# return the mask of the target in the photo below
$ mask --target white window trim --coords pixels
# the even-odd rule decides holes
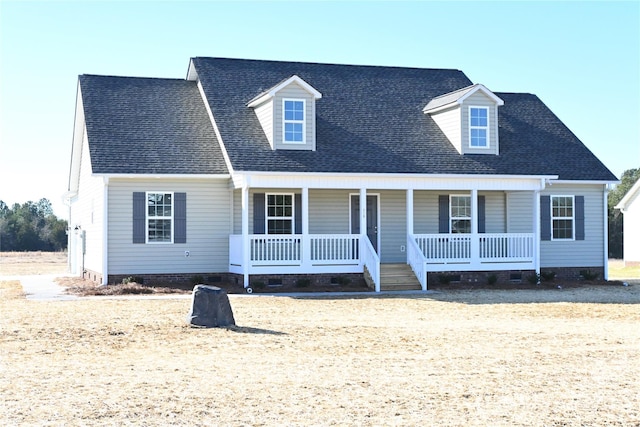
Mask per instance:
[[[302,145],[306,144],[306,126],[307,118],[306,103],[306,99],[302,98],[282,98],[282,144]],[[303,120],[285,120],[285,102],[288,101],[299,102],[303,102]],[[287,141],[285,135],[285,128],[287,123],[293,123],[302,124],[302,141]]]
[[[490,114],[491,110],[489,107],[481,106],[472,106],[474,105],[468,107],[468,129],[469,127],[468,135],[468,145],[470,149],[490,149],[491,144],[490,141],[490,128],[491,118]],[[487,114],[487,126],[471,126],[471,109],[481,109],[486,110]],[[475,146],[471,145],[471,129],[486,129],[486,140],[487,144],[484,146]]]
[[[472,221],[473,212],[470,212],[470,217],[454,217],[452,213],[452,209],[453,205],[452,201],[453,197],[465,197],[469,199],[469,205],[471,210],[471,195],[467,194],[449,194],[449,233],[451,234],[453,233],[452,228],[452,222],[455,220],[467,220]],[[458,234],[471,234],[469,233],[455,233]]]
[[[575,217],[575,195],[550,195],[550,231],[552,241],[575,241],[575,226],[576,222]],[[572,202],[572,217],[554,217],[553,212],[553,198],[571,198]],[[554,238],[554,233],[553,224],[554,220],[566,220],[569,219],[572,221],[572,238]]]
[[[175,202],[175,196],[173,191],[147,191],[145,194],[145,242],[152,245],[159,244],[173,244],[175,232],[174,228],[175,224],[174,218]],[[170,217],[161,216],[157,217],[149,217],[148,202],[150,193],[151,194],[161,194],[165,195],[170,194],[171,196],[171,213]],[[170,241],[149,241],[149,223],[150,219],[169,219],[171,222],[171,237]]]
[[[295,197],[294,193],[265,193],[265,234],[275,236],[279,234],[269,234],[269,220],[291,220],[291,235],[295,234]],[[269,196],[290,196],[291,198],[292,216],[288,217],[269,216],[268,212],[269,204]],[[286,236],[286,233],[281,235]]]

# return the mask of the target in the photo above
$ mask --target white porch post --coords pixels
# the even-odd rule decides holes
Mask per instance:
[[[414,189],[408,189],[406,196],[406,209],[407,235],[413,235],[414,233]]]
[[[303,269],[308,270],[311,263],[311,247],[309,235],[309,200],[308,187],[303,187],[301,195],[301,204],[302,216],[301,220],[302,226],[302,234],[301,241],[302,245],[301,262]]]
[[[471,192],[471,259],[471,263],[479,267],[480,261],[480,250],[478,230],[478,193],[477,189],[472,189]]]
[[[534,262],[534,266],[535,272],[538,276],[540,273],[540,256],[541,236],[540,213],[540,192],[537,190],[533,192],[533,204],[534,208],[533,223],[534,238],[533,241],[534,249],[533,247]]]
[[[366,188],[360,188],[359,201],[360,223],[360,229],[359,231],[361,236],[366,236],[367,232],[367,212],[366,208],[367,204],[367,193]]]
[[[249,190],[248,186],[242,187],[242,260],[243,282],[244,287],[247,288],[249,284],[250,256],[249,222]]]
[[[603,219],[604,253],[604,264],[603,279],[608,280],[608,225],[608,194],[609,188],[607,184],[605,184],[603,190],[603,213],[604,221]]]

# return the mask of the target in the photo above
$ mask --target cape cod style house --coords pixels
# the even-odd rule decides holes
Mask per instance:
[[[197,57],[190,60],[186,80],[80,75],[69,181],[70,228],[69,259],[71,271],[107,284],[132,275],[162,281],[201,276],[207,281],[230,280],[249,286],[254,279],[294,280],[303,276],[320,283],[340,275],[363,274],[375,291],[413,283],[420,290],[444,274],[456,281],[485,280],[490,275],[514,281],[550,268],[560,277],[577,277],[585,268],[607,277],[607,187],[617,179],[535,95],[524,93],[497,93],[471,81],[459,70],[342,65]]]

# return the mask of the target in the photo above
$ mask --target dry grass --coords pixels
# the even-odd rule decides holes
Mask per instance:
[[[67,270],[67,252],[0,252],[0,276],[36,275],[47,274],[64,274]]]
[[[610,280],[627,280],[640,281],[640,265],[631,265],[625,266],[624,260],[619,260],[609,259],[609,276]]]
[[[185,326],[190,300],[82,300],[70,302],[36,302],[0,294],[0,370],[0,425],[409,425],[601,425],[640,426],[640,327],[640,285],[625,287],[592,287],[538,291],[455,291],[418,297],[318,298],[230,297],[238,327],[221,329],[195,329]],[[0,289],[15,289],[15,283],[1,282]]]

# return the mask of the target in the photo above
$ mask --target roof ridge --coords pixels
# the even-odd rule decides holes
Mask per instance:
[[[455,71],[465,74],[462,70],[454,68],[429,68],[414,66],[382,65],[360,64],[335,63],[329,62],[315,62],[299,61],[283,60],[261,59],[250,59],[221,57],[197,56],[190,59],[219,60],[225,60],[243,62],[261,62],[285,64],[317,65],[326,66],[333,66],[357,68],[377,68],[409,70],[436,71]]]
[[[106,75],[96,74],[84,73],[79,75],[82,77],[96,77],[105,78],[128,79],[151,80],[156,80],[185,81],[189,81],[183,78],[158,77],[131,76]]]

